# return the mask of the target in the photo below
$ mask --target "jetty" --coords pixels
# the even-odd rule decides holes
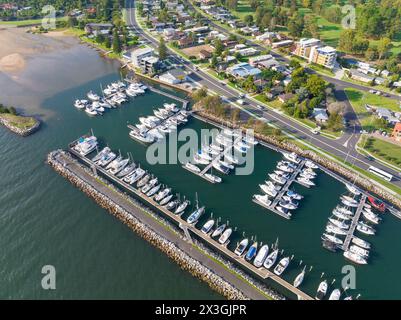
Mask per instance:
[[[364,193],[361,198],[355,214],[353,217],[350,227],[347,233],[346,237],[342,246],[341,249],[345,251],[348,251],[351,241],[354,235],[355,229],[357,225],[361,215],[364,205],[365,205],[367,196]]]
[[[140,190],[128,184],[122,180],[111,174],[108,171],[92,162],[89,158],[83,156],[73,149],[78,140],[76,140],[69,145],[69,152],[80,161],[88,166],[92,170],[95,175],[100,175],[113,183],[121,189],[130,192],[152,207],[155,208],[171,221],[182,228],[188,230],[190,234],[195,236],[210,247],[214,248],[219,253],[230,260],[241,266],[242,268],[264,280],[269,278],[282,286],[291,292],[305,300],[313,300],[313,298],[290,283],[274,274],[274,273],[264,268],[256,268],[254,265],[239,257],[225,246],[220,244],[209,236],[203,233],[192,224],[190,224],[180,216],[176,215],[164,207],[159,205],[156,201],[142,193]]]

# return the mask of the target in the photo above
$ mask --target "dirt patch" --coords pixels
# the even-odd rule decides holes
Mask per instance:
[[[26,62],[24,58],[21,54],[17,53],[14,53],[0,58],[0,70],[1,72],[10,73],[14,73],[22,70],[25,68]]]
[[[183,51],[185,55],[190,56],[194,56],[198,57],[199,53],[203,50],[211,53],[215,50],[209,45],[198,45],[200,46],[189,47],[181,50]]]

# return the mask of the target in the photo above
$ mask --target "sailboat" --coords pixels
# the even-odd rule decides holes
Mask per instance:
[[[294,281],[294,287],[298,288],[302,283],[304,279],[305,274],[305,270],[306,266],[305,265],[301,273],[297,275],[297,276]]]
[[[190,224],[196,223],[197,221],[200,217],[205,211],[205,207],[199,207],[198,198],[197,193],[196,196],[196,210],[187,218],[187,222]]]

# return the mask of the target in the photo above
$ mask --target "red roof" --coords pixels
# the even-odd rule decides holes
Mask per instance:
[[[401,132],[401,122],[397,122],[394,127],[394,131],[398,131]]]

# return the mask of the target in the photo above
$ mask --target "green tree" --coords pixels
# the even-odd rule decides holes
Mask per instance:
[[[118,32],[117,28],[114,28],[113,35],[113,52],[116,53],[120,53],[122,49],[121,47],[121,43]]]
[[[326,84],[324,80],[322,78],[315,74],[312,74],[308,79],[305,87],[314,97],[324,94],[326,88]]]
[[[167,57],[167,48],[163,37],[161,37],[159,43],[158,52],[160,60],[165,60]]]

